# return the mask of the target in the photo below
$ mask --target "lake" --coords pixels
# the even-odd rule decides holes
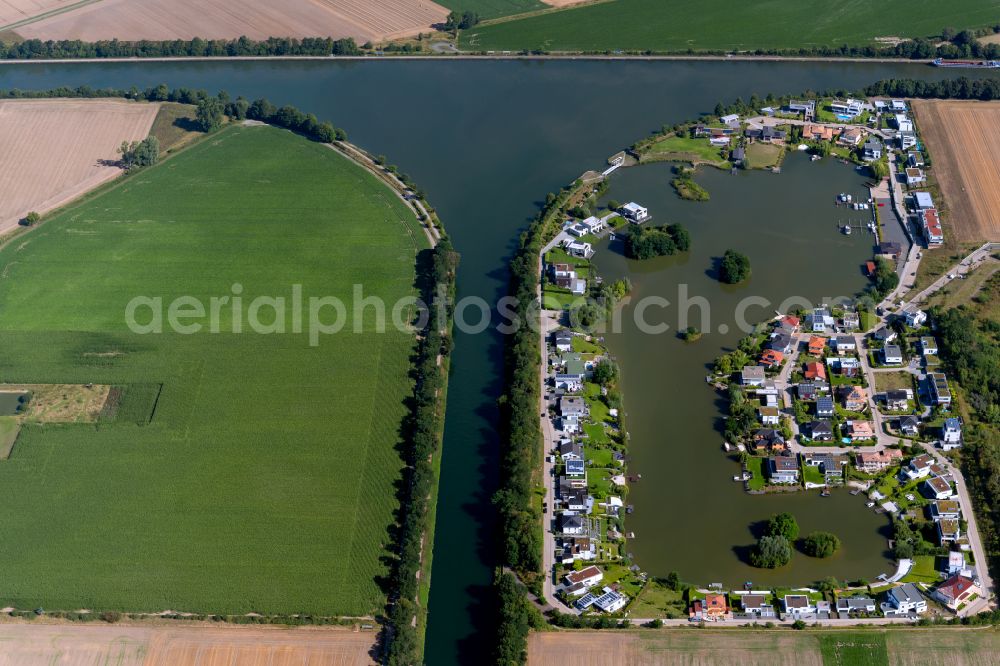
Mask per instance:
[[[478,296],[494,303],[507,289],[507,265],[518,238],[547,192],[557,190],[588,169],[602,166],[607,157],[659,127],[711,111],[719,101],[830,88],[856,88],[886,77],[938,79],[963,75],[1000,77],[1000,72],[983,70],[951,71],[920,65],[876,63],[610,61],[391,61],[366,62],[229,62],[26,64],[0,66],[0,88],[39,88],[67,85],[143,87],[159,84],[224,90],[251,98],[266,96],[278,104],[292,104],[345,128],[353,141],[375,153],[386,154],[426,190],[463,257],[459,274],[458,297]],[[483,663],[494,624],[490,615],[490,583],[496,558],[493,515],[489,502],[497,481],[497,397],[502,390],[503,339],[490,331],[479,335],[456,334],[452,364],[435,547],[426,658],[428,664]],[[728,544],[751,543],[749,535],[721,529],[703,519],[670,536],[689,548],[674,567],[688,580],[701,576],[695,555],[700,547],[717,553]],[[750,504],[727,476],[733,468],[718,452],[719,438],[679,445],[706,447],[704,492],[731,497],[745,511],[768,516],[770,497]],[[703,365],[727,342],[712,336],[692,352],[665,340],[660,363],[684,363],[668,358],[676,353],[697,353]],[[655,557],[655,525],[641,522],[653,511],[639,504],[636,520],[649,549],[636,557]],[[824,245],[815,250],[845,269],[844,288],[861,283],[859,276],[850,277],[850,259]],[[752,229],[731,218],[734,243],[749,249]],[[683,385],[685,400],[711,400],[704,387]],[[644,380],[625,370],[631,402],[644,398],[629,382]],[[636,453],[638,463],[652,470],[656,456]],[[834,495],[816,509],[851,503]],[[755,284],[767,277],[762,265],[755,265]],[[735,521],[735,530],[745,530],[746,513]],[[643,403],[629,403],[635,418]],[[805,527],[808,512],[795,509]],[[667,384],[663,400],[670,400],[672,388]],[[638,484],[635,501],[641,502],[643,490]],[[703,405],[695,413],[712,417]],[[672,507],[654,507],[666,514]],[[666,436],[659,446],[672,445]]]
[[[0,416],[12,416],[17,414],[22,405],[21,398],[29,394],[21,392],[0,391]]]

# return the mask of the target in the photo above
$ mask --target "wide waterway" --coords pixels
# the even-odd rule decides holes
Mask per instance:
[[[889,77],[1000,76],[999,72],[937,70],[923,65],[860,63],[515,61],[385,61],[377,62],[233,62],[34,64],[0,66],[0,88],[40,89],[63,85],[143,87],[159,84],[228,90],[231,94],[292,104],[345,128],[353,141],[376,153],[385,153],[427,191],[463,256],[458,296],[479,296],[492,302],[505,292],[508,262],[517,238],[546,192],[555,190],[655,128],[709,111],[720,101],[760,94],[856,87]],[[744,576],[743,565],[725,549],[752,542],[745,521],[790,504],[806,530],[825,524],[836,512],[857,517],[859,535],[873,528],[851,497],[746,498],[736,493],[733,465],[719,453],[712,394],[705,388],[664,374],[653,403],[640,389],[654,386],[637,368],[647,357],[635,361],[621,349],[631,417],[680,399],[690,418],[709,421],[698,428],[708,441],[684,441],[666,432],[654,437],[640,436],[641,425],[632,425],[637,465],[655,478],[657,464],[671,465],[671,476],[636,486],[635,552],[641,565],[656,573],[676,568],[685,579],[704,582]],[[496,558],[489,498],[495,488],[498,448],[496,399],[501,390],[502,340],[498,334],[456,335],[449,398],[435,548],[426,659],[429,664],[483,663],[490,639],[489,586]],[[694,349],[665,340],[656,353],[656,363],[696,369],[732,341],[724,336],[707,336]],[[811,248],[824,264],[846,271],[830,275],[829,289],[861,283],[850,271],[856,257],[839,249],[832,238]],[[719,220],[720,232],[733,236],[733,244],[752,249],[757,220],[738,214]],[[792,256],[803,249],[777,238],[773,248],[777,260],[802,265]],[[756,260],[755,280],[770,296],[784,293]],[[844,560],[855,557],[854,531],[847,532]],[[696,234],[696,254],[718,251]],[[678,276],[665,265],[660,287],[667,288]],[[795,577],[815,578],[822,570],[808,571],[796,563]],[[706,177],[717,198],[729,184]],[[697,455],[698,469],[683,469],[675,463]],[[822,291],[829,285],[809,277],[810,290]],[[668,525],[652,523],[655,513],[671,518]],[[788,293],[796,293],[796,276],[788,276]],[[696,356],[697,360],[674,360],[677,354]],[[663,198],[664,216],[672,204]]]

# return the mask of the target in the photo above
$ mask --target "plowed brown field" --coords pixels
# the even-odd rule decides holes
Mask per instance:
[[[115,664],[119,666],[365,666],[376,663],[371,657],[376,637],[374,632],[356,633],[342,629],[255,627],[232,626],[223,628],[199,626],[158,627],[92,624],[39,625],[23,623],[0,625],[0,666],[33,666],[37,664],[59,664],[65,666],[90,666],[94,664]]]
[[[81,0],[0,0],[0,27],[5,26],[49,12],[58,10],[74,4]]]
[[[951,234],[960,242],[1000,241],[1000,130],[1000,102],[955,101],[949,100],[914,100],[913,105],[917,122],[933,162],[933,173],[940,185],[949,213],[944,222],[945,237]]]
[[[244,36],[258,40],[274,37],[353,37],[360,43],[410,35],[430,30],[431,25],[445,20],[449,10],[429,0],[281,0],[246,0],[236,3],[229,0],[102,0],[18,28],[17,33],[27,39],[77,39],[89,41],[117,38],[121,40],[222,39]],[[30,0],[0,0],[26,3]]]
[[[0,103],[0,234],[17,225],[18,220],[31,211],[42,213],[65,204],[122,172],[118,167],[108,163],[118,160],[117,148],[123,141],[141,140],[148,135],[159,108],[158,104],[138,103],[116,100],[8,100]]]

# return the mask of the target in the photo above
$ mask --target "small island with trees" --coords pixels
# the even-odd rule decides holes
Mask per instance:
[[[690,248],[690,235],[686,228],[679,224],[673,224],[662,226],[632,226],[624,238],[624,251],[627,258],[643,260],[661,256],[673,255],[679,252],[687,252]]]
[[[719,273],[720,281],[727,284],[737,284],[746,281],[751,275],[750,259],[747,256],[729,248],[725,253],[721,261]]]

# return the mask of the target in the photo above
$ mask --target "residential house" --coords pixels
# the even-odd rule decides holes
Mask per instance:
[[[844,312],[841,320],[844,330],[860,330],[860,317],[858,312],[853,310],[849,310]]]
[[[780,366],[784,359],[784,354],[780,351],[772,349],[765,349],[762,353],[759,361],[761,365],[767,368],[774,368]]]
[[[865,132],[861,127],[847,128],[838,138],[837,143],[848,148],[856,148],[865,136]]]
[[[909,406],[909,393],[904,390],[889,390],[884,395],[885,404],[887,409],[891,411],[905,411]]]
[[[960,575],[955,575],[939,585],[932,593],[932,597],[944,604],[950,609],[955,610],[972,599],[973,595],[979,596],[983,593],[972,579]]]
[[[827,308],[815,308],[810,314],[806,316],[806,322],[807,326],[812,332],[817,333],[825,332],[836,324]]]
[[[862,387],[853,385],[845,388],[842,394],[843,407],[848,411],[857,412],[862,412],[868,407],[868,395],[866,390]]]
[[[877,452],[858,452],[855,456],[855,465],[858,470],[870,474],[874,474],[882,471],[902,460],[902,452],[898,449],[884,449]]]
[[[767,461],[769,476],[772,483],[781,484],[796,484],[799,480],[799,463],[795,456],[783,456],[768,457]]]
[[[572,396],[564,396],[559,399],[559,411],[561,416],[573,418],[585,418],[588,414],[588,410],[586,402],[582,397]]]
[[[832,397],[819,397],[816,402],[816,415],[821,418],[830,417],[834,416],[835,410],[834,403]]]
[[[745,150],[743,146],[738,146],[731,152],[731,161],[735,164],[741,164],[744,162],[746,155]]]
[[[614,590],[609,587],[605,587],[602,594],[594,600],[593,605],[603,612],[608,613],[616,613],[627,605],[629,598],[619,592]]]
[[[884,345],[882,352],[884,365],[901,365],[904,361],[903,354],[900,345]]]
[[[826,483],[839,483],[843,481],[843,474],[848,462],[848,458],[844,455],[824,453],[819,454],[815,453],[805,453],[803,456],[803,461],[806,465],[818,468],[824,475]]]
[[[805,425],[805,430],[812,441],[831,441],[833,438],[833,428],[831,423],[826,420],[815,420]]]
[[[727,619],[731,617],[729,604],[725,594],[717,593],[710,593],[705,595],[704,606],[704,619],[714,621]]]
[[[845,335],[837,336],[831,340],[831,346],[835,348],[836,352],[840,355],[857,352],[857,344],[853,336]]]
[[[827,378],[826,371],[824,364],[820,362],[810,362],[805,364],[804,369],[804,377],[808,380],[820,380],[825,382]]]
[[[768,451],[777,452],[783,452],[787,450],[787,444],[783,436],[777,431],[772,428],[759,428],[751,435],[751,447],[755,450],[760,447],[766,448]]]
[[[915,132],[911,131],[899,131],[896,136],[899,146],[902,150],[907,150],[917,145],[917,138]]]
[[[767,596],[763,594],[752,593],[735,593],[736,597],[739,601],[743,616],[752,616],[756,618],[772,619],[777,617],[774,607],[767,602]]]
[[[917,210],[935,209],[936,207],[929,192],[916,192],[913,194],[914,204]]]
[[[767,425],[779,425],[780,421],[780,411],[775,407],[765,407],[758,407],[758,415],[762,424]]]
[[[852,597],[842,597],[837,599],[836,610],[840,618],[855,616],[861,614],[873,614],[876,610],[876,603],[874,599],[863,596],[856,596]]]
[[[634,202],[629,202],[622,206],[618,211],[620,214],[632,223],[640,224],[649,219],[648,209]]]
[[[583,456],[584,454],[582,444],[568,439],[561,442],[559,446],[559,453],[561,458],[564,462],[570,460],[583,460]]]
[[[923,156],[921,152],[917,151],[910,151],[907,156],[907,163],[909,167],[915,168],[924,167],[925,165],[925,161]]]
[[[927,602],[913,583],[905,583],[888,591],[886,597],[886,601],[881,604],[882,611],[888,616],[906,615],[923,613],[927,611]]]
[[[808,351],[809,355],[818,357],[822,356],[826,343],[826,338],[818,336],[810,336],[808,343]]]
[[[563,352],[568,352],[572,350],[572,342],[573,336],[569,331],[561,330],[554,333],[554,345],[557,350]]]
[[[559,519],[560,529],[561,533],[569,535],[581,535],[585,534],[586,530],[585,522],[582,516],[572,512],[566,511],[560,515]]]
[[[881,159],[883,152],[883,145],[876,137],[872,137],[864,144],[863,153],[863,159],[866,161],[877,161]]]
[[[800,327],[801,321],[798,316],[790,315],[786,315],[780,320],[779,325],[790,333],[794,333],[798,331]]]
[[[569,537],[560,539],[561,547],[561,551],[559,555],[559,561],[563,564],[571,564],[576,561],[592,561],[596,559],[597,555],[597,550],[596,543],[588,537]]]
[[[936,500],[931,503],[930,511],[932,519],[936,521],[943,520],[960,520],[961,516],[961,509],[959,501],[955,500]]]
[[[763,386],[765,379],[765,369],[761,366],[746,366],[742,369],[741,376],[741,384],[744,386]]]
[[[950,484],[943,478],[939,476],[935,476],[925,480],[921,486],[921,489],[925,497],[940,500],[949,498],[953,496],[954,492]]]
[[[897,337],[896,331],[886,326],[878,328],[873,334],[873,337],[877,340],[883,342],[890,342]]]
[[[940,546],[945,546],[951,543],[955,543],[961,535],[960,524],[959,520],[953,519],[940,519],[936,523]]]
[[[584,461],[580,460],[570,460],[565,462],[565,474],[570,477],[586,477],[585,465]]]
[[[600,583],[603,579],[603,573],[599,567],[592,565],[580,570],[567,573],[564,578],[565,584],[569,587],[582,586],[586,589],[593,587]]]
[[[818,141],[834,141],[839,131],[823,125],[805,124],[802,129],[802,135],[804,139],[810,139]]]
[[[790,353],[793,347],[794,341],[791,334],[781,329],[772,334],[766,345],[767,348],[779,351],[784,354]]]
[[[739,123],[739,118],[740,118],[738,114],[730,114],[728,115],[721,116],[720,120],[723,124],[731,126]]]
[[[958,418],[951,417],[946,419],[942,428],[942,445],[947,449],[949,445],[953,445],[949,448],[955,448],[961,445],[962,439],[962,429],[961,424]]]
[[[913,458],[909,462],[901,471],[901,480],[914,480],[927,477],[930,473],[931,467],[934,462],[933,458],[928,454],[922,454]]]
[[[580,222],[576,222],[565,228],[565,231],[569,234],[579,238],[587,235],[591,232],[589,227]]]
[[[921,348],[921,352],[923,356],[936,355],[938,354],[938,345],[935,338],[928,336],[920,337],[919,343]]]
[[[762,128],[751,128],[746,130],[745,135],[750,139],[770,143],[779,143],[784,141],[787,137],[787,132],[771,126],[766,126]]]
[[[594,252],[590,243],[571,240],[564,241],[563,246],[567,253],[574,257],[589,259],[593,256]]]
[[[787,112],[797,114],[803,115],[805,120],[811,120],[815,115],[815,100],[790,100],[784,107]]]
[[[848,98],[846,101],[834,100],[830,103],[829,107],[835,114],[847,116],[853,118],[861,115],[864,110],[864,102],[858,99]]]
[[[941,246],[944,242],[943,230],[937,209],[927,209],[921,210],[918,214],[925,239],[929,247]]]
[[[798,384],[796,388],[797,394],[800,400],[812,401],[812,400],[816,399],[817,395],[819,389],[815,383],[810,381],[803,381]]]
[[[593,505],[593,500],[588,494],[586,488],[574,487],[560,491],[560,497],[566,510],[577,512],[589,512]]]
[[[905,178],[907,186],[914,186],[926,182],[926,176],[923,170],[915,167],[909,167],[905,169]]]
[[[951,392],[947,382],[947,379],[944,373],[928,373],[928,380],[931,396],[935,404],[939,406],[950,406],[952,398]]]
[[[949,551],[948,558],[945,571],[947,575],[951,576],[959,574],[964,575],[968,575],[964,572],[972,573],[966,563],[964,554],[960,551]]]
[[[846,435],[854,442],[873,439],[875,438],[875,432],[871,422],[854,420],[845,422]]]
[[[894,99],[890,101],[889,108],[894,112],[907,112],[907,106],[905,101],[900,99]]]
[[[904,416],[898,419],[897,427],[902,434],[910,436],[919,436],[919,426],[920,422],[918,418],[914,416]]]
[[[897,128],[901,132],[913,132],[913,122],[909,117],[902,113],[897,113],[894,117],[894,122]]]
[[[883,241],[876,247],[876,256],[896,260],[902,252],[902,247],[900,243],[893,241]]]
[[[595,234],[603,231],[605,227],[605,223],[604,219],[594,216],[590,216],[580,223],[588,229],[589,233]]]
[[[909,328],[920,328],[927,322],[927,314],[921,309],[912,306],[905,309],[903,313],[906,324]]]
[[[817,610],[811,599],[807,595],[795,594],[784,595],[783,602],[786,618],[791,618],[796,620],[803,619],[810,619],[814,617]]]

